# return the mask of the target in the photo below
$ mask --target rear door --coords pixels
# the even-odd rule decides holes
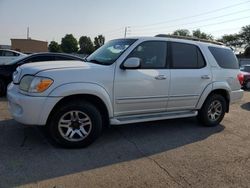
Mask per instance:
[[[171,63],[170,67],[171,77],[169,100],[167,108],[169,111],[176,110],[183,110],[194,109],[202,92],[211,81],[212,77],[210,69],[207,65],[199,47],[193,44],[174,42],[170,42],[171,54]]]

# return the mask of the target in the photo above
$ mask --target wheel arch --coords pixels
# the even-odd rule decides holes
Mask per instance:
[[[207,97],[207,98],[211,96],[212,95],[216,94],[220,95],[224,97],[226,101],[226,110],[227,114],[229,111],[230,97],[230,96],[227,90],[223,89],[216,89],[210,92],[210,93]]]
[[[226,112],[229,112],[230,98],[230,92],[231,90],[228,84],[222,83],[215,83],[208,85],[204,91],[203,92],[200,98],[196,107],[196,109],[201,109],[204,103],[207,99],[209,97],[214,94],[218,94],[224,97],[226,101]]]
[[[55,105],[51,111],[48,118],[47,119],[47,123],[45,124],[49,124],[48,123],[52,117],[55,111],[61,106],[66,103],[72,101],[76,101],[83,100],[88,102],[94,105],[100,110],[104,124],[109,124],[109,114],[110,116],[108,109],[103,100],[99,97],[95,95],[91,94],[71,94],[73,95],[66,96],[59,100]]]

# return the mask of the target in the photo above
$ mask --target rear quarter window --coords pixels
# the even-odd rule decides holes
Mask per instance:
[[[239,65],[238,61],[236,57],[231,49],[220,48],[216,47],[210,47],[212,46],[208,47],[210,51],[214,57],[217,62],[217,63],[221,68],[230,69],[239,69]]]

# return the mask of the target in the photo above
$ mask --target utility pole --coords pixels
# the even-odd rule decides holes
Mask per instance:
[[[27,39],[29,39],[29,27],[27,27]]]
[[[126,37],[128,33],[129,32],[131,31],[129,29],[131,28],[128,26],[127,26],[125,28],[124,38],[126,38]]]

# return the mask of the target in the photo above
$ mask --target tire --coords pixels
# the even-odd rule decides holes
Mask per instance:
[[[69,102],[56,108],[48,122],[47,126],[48,132],[51,138],[58,144],[63,147],[70,148],[79,148],[86,147],[95,141],[100,135],[102,131],[102,118],[100,113],[98,109],[92,104],[85,101],[80,101],[76,102]]]
[[[4,81],[5,80],[0,79],[0,97],[5,96],[6,95],[6,91],[7,87]]]
[[[198,114],[198,119],[204,126],[208,126],[210,127],[218,125],[222,120],[224,117],[226,110],[226,101],[224,97],[218,94],[214,94],[212,95],[211,95],[207,98]]]
[[[248,80],[245,84],[245,87],[248,91],[250,88],[250,80]]]

